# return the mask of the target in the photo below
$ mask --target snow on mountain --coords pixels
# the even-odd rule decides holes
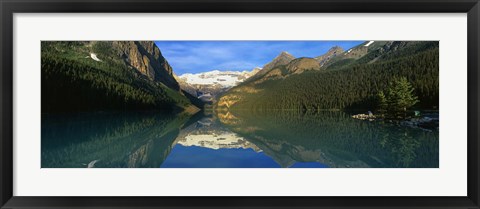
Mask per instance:
[[[369,46],[375,41],[369,41],[368,43],[363,46],[367,47]]]
[[[251,76],[259,70],[257,68],[251,71],[221,71],[217,70],[206,72],[193,74],[191,73],[187,73],[179,76],[180,79],[189,84],[194,85],[219,85],[225,88],[229,88],[239,84]]]
[[[90,53],[90,57],[94,60],[100,62],[101,61],[97,56],[96,54],[92,53]]]
[[[250,77],[256,74],[262,68],[256,68],[251,71],[221,71],[217,70],[193,74],[191,73],[187,73],[180,76],[175,76],[175,80],[176,79],[183,90],[207,103],[216,101],[217,96],[244,81]]]

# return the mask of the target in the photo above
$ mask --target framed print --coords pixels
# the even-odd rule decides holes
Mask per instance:
[[[478,21],[479,5],[477,0],[457,1],[446,0],[401,2],[395,1],[284,1],[278,0],[252,1],[147,1],[114,0],[110,1],[2,1],[1,66],[1,208],[245,208],[371,208],[478,208],[478,98],[479,66]]]

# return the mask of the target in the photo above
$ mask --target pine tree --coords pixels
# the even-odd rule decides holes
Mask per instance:
[[[388,107],[388,103],[385,95],[383,91],[380,91],[377,95],[377,97],[378,107],[377,107],[379,112],[381,113],[385,113],[386,112]]]
[[[400,113],[405,113],[407,109],[419,102],[418,97],[414,93],[415,89],[411,86],[413,85],[408,81],[406,77],[401,77],[399,78],[395,78],[387,90],[386,99],[388,106],[388,112],[397,114]]]

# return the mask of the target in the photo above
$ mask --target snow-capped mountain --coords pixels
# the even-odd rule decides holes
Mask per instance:
[[[246,79],[250,77],[255,70],[251,71],[221,71],[217,70],[206,72],[194,74],[190,73],[182,74],[179,78],[189,84],[196,85],[220,85],[226,88],[232,87],[242,82]]]
[[[255,74],[262,69],[257,67],[250,71],[223,71],[215,70],[196,74],[188,73],[178,76],[177,79],[182,89],[191,94],[207,102],[215,100],[215,97],[220,93],[224,92],[229,89],[239,84]]]

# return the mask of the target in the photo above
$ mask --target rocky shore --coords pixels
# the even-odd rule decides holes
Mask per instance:
[[[427,130],[434,130],[439,128],[439,120],[438,116],[436,117],[423,116],[423,117],[412,118],[404,120],[399,123],[402,125],[407,126],[415,128],[419,128]]]
[[[384,117],[379,115],[375,115],[370,112],[366,114],[363,114],[365,113],[352,115],[351,117],[355,119],[373,121],[381,121],[398,124],[399,125],[406,126],[414,128],[418,128],[431,131],[431,130],[435,130],[439,128],[439,117],[438,113],[434,113],[426,114],[419,116],[408,118],[397,119],[387,118]]]

